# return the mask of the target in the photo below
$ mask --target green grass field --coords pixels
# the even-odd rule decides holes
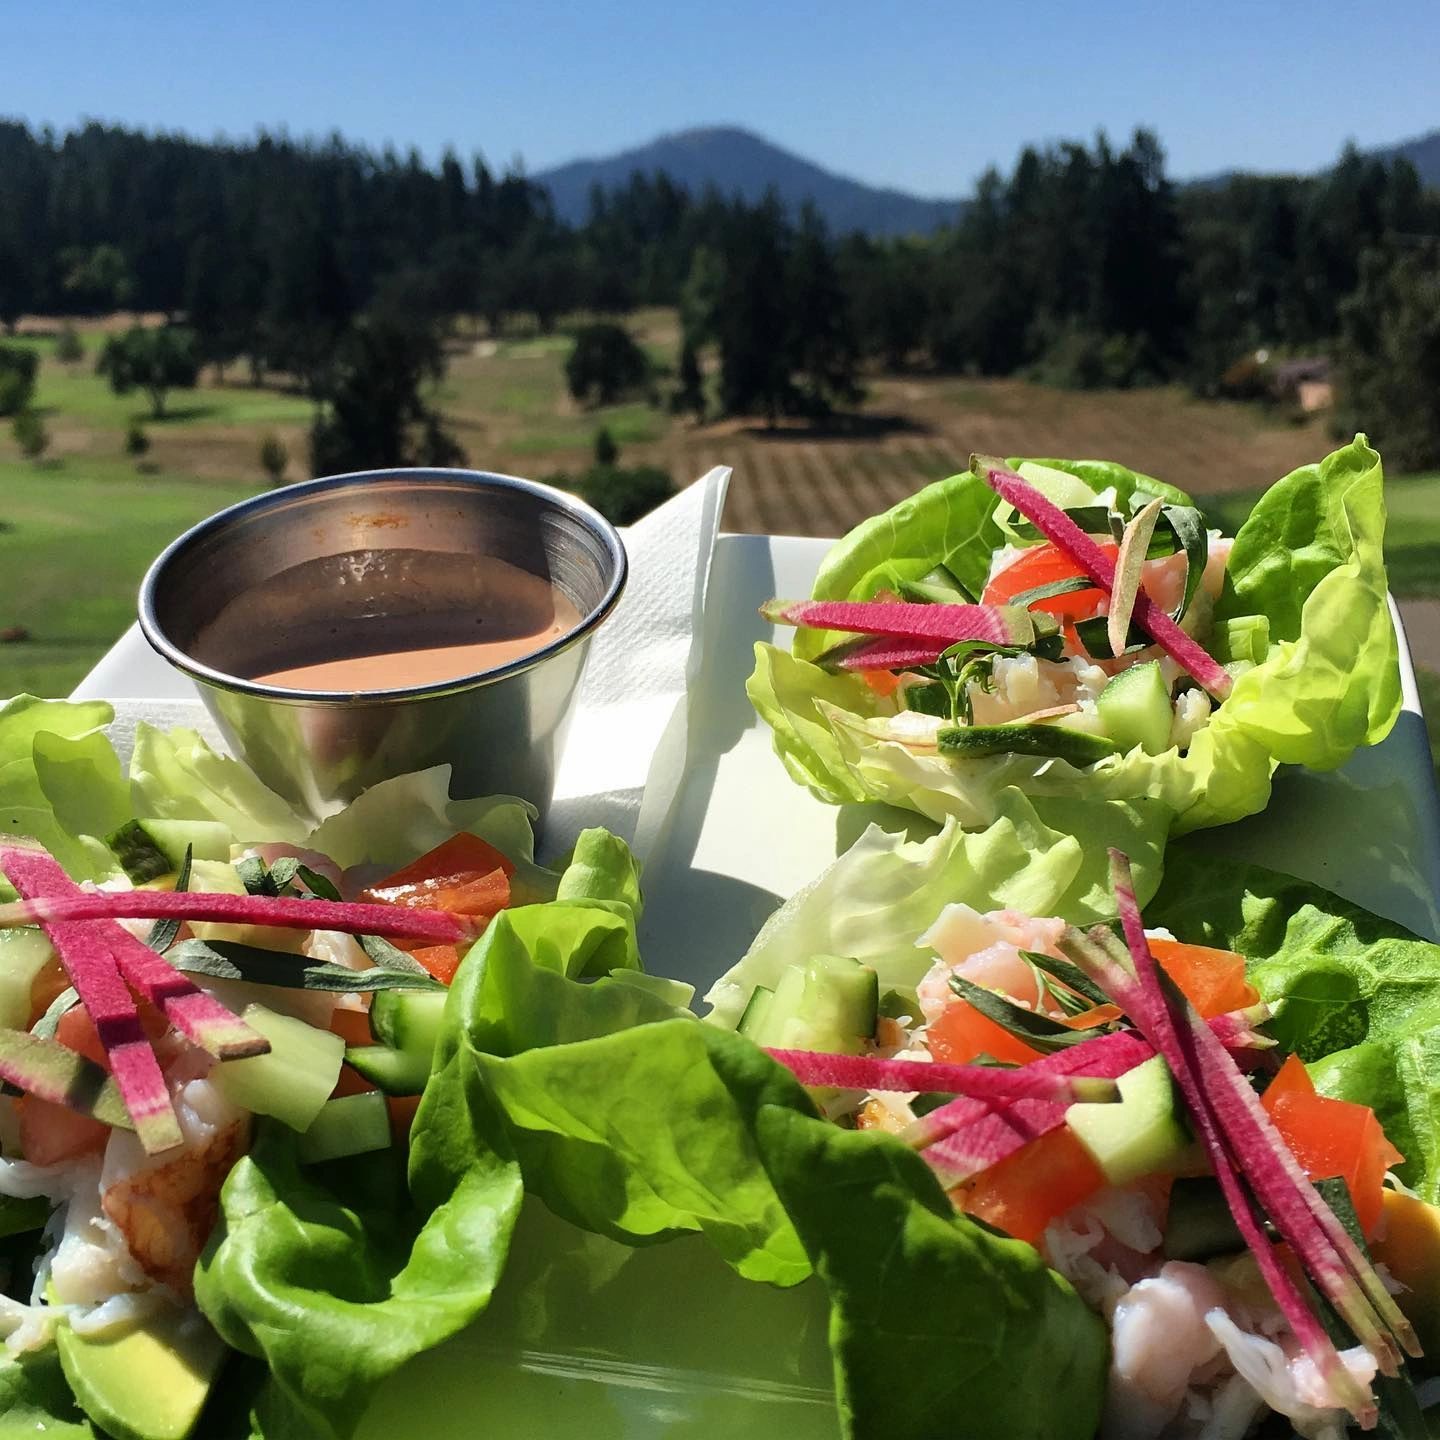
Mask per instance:
[[[1331,448],[1322,418],[1291,426],[1254,407],[1200,401],[1177,388],[1125,392],[1066,392],[1017,381],[878,375],[866,376],[869,399],[855,428],[828,433],[726,418],[698,426],[638,399],[593,411],[576,406],[565,387],[564,362],[571,340],[563,333],[455,338],[436,400],[473,466],[535,476],[584,470],[601,425],[621,444],[625,462],[660,465],[681,484],[719,463],[735,467],[723,525],[734,530],[832,537],[932,480],[963,467],[970,452],[1111,456],[1197,492],[1225,488],[1212,504],[1217,518],[1233,532],[1263,484]],[[39,322],[17,339],[43,356],[36,399],[52,439],[45,465],[26,463],[0,423],[0,631],[24,626],[29,640],[0,645],[0,696],[22,689],[66,694],[133,619],[135,587],[153,555],[188,524],[268,484],[258,458],[261,441],[272,433],[290,449],[289,480],[306,478],[311,402],[284,388],[249,386],[239,365],[221,385],[208,372],[197,389],[171,393],[168,418],[151,422],[144,395],[115,396],[92,366],[106,335],[131,323],[128,315],[81,327],[86,358],[66,367],[54,359],[55,326]],[[1440,596],[1440,474],[1391,484],[1391,565],[1397,593]],[[633,315],[627,324],[658,365],[673,364],[680,336],[676,314],[654,309]],[[124,431],[139,420],[151,444],[143,466],[123,454]]]
[[[0,644],[0,696],[24,691],[64,696],[134,619],[136,588],[151,560],[176,534],[215,510],[253,493],[255,484],[218,485],[175,474],[137,475],[134,465],[118,461],[36,467],[26,462],[0,460],[0,506],[4,527],[0,532],[0,630],[22,626],[31,637],[23,643]]]

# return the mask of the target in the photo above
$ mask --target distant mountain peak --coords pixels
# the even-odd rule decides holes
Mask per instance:
[[[929,233],[959,217],[962,201],[925,199],[897,190],[872,186],[832,172],[779,146],[753,131],[731,123],[693,127],[659,136],[653,141],[607,157],[583,158],[535,174],[532,179],[549,190],[560,218],[579,224],[587,216],[592,187],[608,189],[624,186],[634,174],[663,173],[697,194],[709,186],[754,202],[773,187],[789,210],[796,211],[809,199],[836,234],[859,231],[878,236]]]

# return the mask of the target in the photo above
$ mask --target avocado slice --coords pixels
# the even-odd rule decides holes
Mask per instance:
[[[168,1308],[139,1325],[109,1334],[79,1335],[63,1322],[55,1332],[61,1367],[81,1409],[114,1440],[185,1440],[194,1429],[225,1355],[225,1345],[204,1319],[192,1309]]]

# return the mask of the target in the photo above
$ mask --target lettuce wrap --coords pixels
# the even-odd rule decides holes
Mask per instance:
[[[886,693],[833,663],[835,632],[801,629],[791,651],[759,643],[747,693],[773,731],[775,748],[791,777],[829,804],[878,800],[942,821],[952,816],[967,828],[984,829],[1001,813],[1004,792],[1018,787],[1043,814],[1053,800],[1145,802],[1164,808],[1172,834],[1225,823],[1264,809],[1277,764],[1297,764],[1328,771],[1388,733],[1401,707],[1397,644],[1389,609],[1382,549],[1385,517],[1380,456],[1358,435],[1354,442],[1283,478],[1267,491],[1233,540],[1212,614],[1191,607],[1201,640],[1220,632],[1267,635],[1264,651],[1233,667],[1233,689],[1183,744],[1151,753],[1138,744],[1090,764],[1012,753],[958,759],[911,741],[901,692]],[[977,475],[966,473],[938,482],[859,526],[833,547],[820,568],[812,595],[817,600],[862,601],[915,586],[940,567],[972,596],[982,595],[997,551],[1016,538],[1027,541],[1008,509]],[[1112,462],[1048,460],[1018,464],[1061,506],[1095,506],[1102,498],[1123,513],[1153,498],[1171,506],[1189,503],[1181,492]]]
[[[220,1219],[194,1276],[197,1307],[231,1348],[265,1363],[235,1363],[213,1390],[199,1433],[343,1437],[352,1431],[376,1386],[409,1358],[454,1334],[483,1311],[503,1267],[523,1192],[520,1167],[502,1133],[479,1131],[461,1109],[433,1107],[415,1123],[410,1170],[400,1146],[318,1165],[301,1163],[301,1135],[277,1121],[257,1116],[253,1142],[223,1182]],[[571,856],[552,872],[534,863],[533,806],[512,797],[451,800],[448,766],[384,781],[316,827],[236,762],[215,752],[193,732],[139,728],[128,777],[102,728],[113,718],[109,706],[21,698],[0,709],[0,832],[39,840],[76,879],[124,882],[119,863],[104,839],[130,819],[205,821],[223,825],[236,849],[277,845],[314,852],[338,871],[364,866],[378,875],[398,868],[461,832],[477,835],[515,864],[511,894],[529,901],[511,919],[544,962],[575,976],[638,971],[635,929],[641,906],[637,865],[625,844],[604,831],[583,831]],[[0,1354],[1,1433],[99,1434],[75,1403],[52,1348]],[[26,1313],[43,1318],[41,1308],[27,1305],[37,1233],[7,1224],[13,1200],[0,1184],[0,1279],[17,1289],[11,1299],[0,1297],[0,1335],[10,1335]],[[12,1162],[15,1134],[7,1111],[0,1171]],[[623,988],[638,1003],[655,1003],[643,977]],[[286,952],[270,958],[298,966],[305,957]],[[389,968],[416,963],[401,956],[379,962]],[[28,1171],[22,1161],[12,1177],[23,1187]],[[291,1013],[309,1015],[302,998]]]

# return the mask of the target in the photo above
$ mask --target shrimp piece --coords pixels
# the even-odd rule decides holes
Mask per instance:
[[[1056,945],[1064,929],[1064,922],[1054,918],[1030,918],[1013,911],[994,911],[982,914],[965,904],[947,904],[936,921],[917,941],[917,946],[935,949],[940,958],[920,983],[917,992],[927,1024],[933,1023],[954,998],[949,979],[956,973],[975,984],[1003,993],[1032,1008],[1051,1008],[1031,966],[1020,955],[1021,949],[1057,955]]]
[[[1179,1411],[1195,1373],[1221,1353],[1221,1341],[1207,1321],[1212,1311],[1223,1312],[1224,1296],[1220,1286],[1203,1266],[1174,1260],[1163,1265],[1157,1275],[1137,1282],[1117,1303],[1112,1317],[1112,1357],[1101,1434],[1104,1440],[1142,1440],[1159,1435]]]
[[[180,1066],[170,1078],[184,1142],[178,1149],[147,1157],[132,1133],[116,1131],[108,1142],[101,1177],[101,1203],[105,1215],[118,1229],[135,1261],[148,1277],[164,1285],[188,1302],[193,1297],[193,1270],[218,1217],[220,1189],[228,1173],[249,1146],[250,1115],[230,1104],[208,1079],[188,1077]]]

